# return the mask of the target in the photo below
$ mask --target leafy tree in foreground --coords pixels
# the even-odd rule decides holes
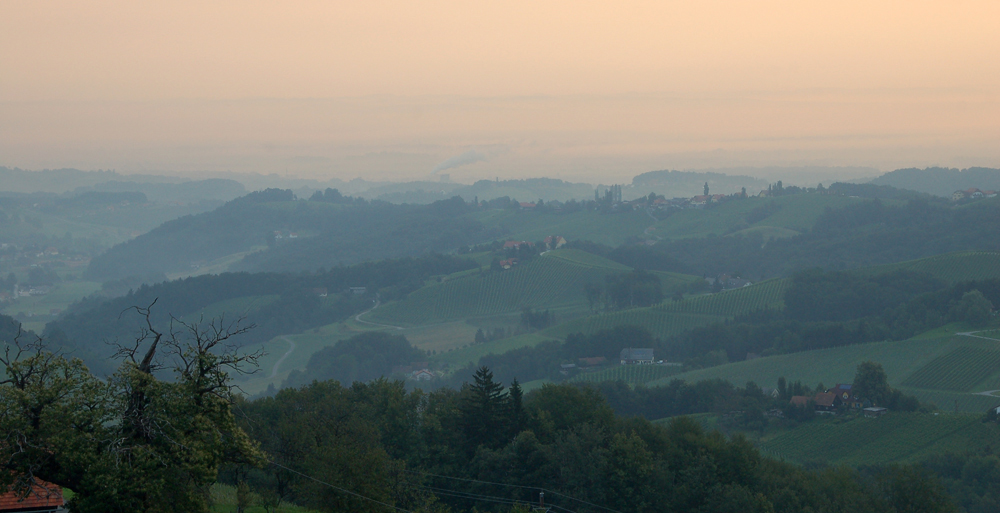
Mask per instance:
[[[117,372],[105,381],[92,376],[80,360],[49,352],[39,340],[27,341],[18,336],[7,342],[0,361],[4,373],[0,381],[0,489],[10,487],[24,495],[39,479],[72,489],[76,494],[69,504],[73,512],[130,511],[207,511],[206,490],[215,481],[219,466],[227,462],[260,465],[264,456],[237,424],[231,406],[233,395],[228,375],[256,363],[257,354],[239,354],[229,339],[247,330],[236,323],[187,324],[175,321],[168,333],[157,332],[150,323],[131,346],[120,346],[118,354],[122,362]],[[149,308],[138,310],[148,317]]]

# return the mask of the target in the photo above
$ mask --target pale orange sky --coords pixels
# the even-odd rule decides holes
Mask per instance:
[[[313,177],[418,179],[428,177],[437,163],[472,149],[485,159],[446,171],[459,180],[547,175],[575,180],[608,182],[653,169],[777,165],[852,165],[877,167],[1000,165],[1000,3],[994,1],[944,2],[730,2],[436,1],[415,2],[83,2],[5,1],[0,4],[0,165],[34,168],[71,167],[181,173],[225,170],[288,173]]]

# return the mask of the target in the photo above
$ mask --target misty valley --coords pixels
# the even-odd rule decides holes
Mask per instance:
[[[1000,169],[901,168],[872,179],[803,184],[792,168],[781,181],[724,171],[648,171],[623,184],[591,184],[552,179],[388,182],[297,179],[258,175],[189,179],[99,171],[0,169],[0,511],[116,511],[705,512],[1000,512],[1000,218]],[[481,158],[465,154],[441,170]]]

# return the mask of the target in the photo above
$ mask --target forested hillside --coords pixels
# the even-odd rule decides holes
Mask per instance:
[[[785,276],[794,271],[816,266],[831,269],[844,269],[898,262],[955,251],[972,250],[1000,250],[1000,240],[985,235],[984,228],[1000,224],[1000,203],[993,198],[959,208],[914,199],[902,205],[891,205],[877,200],[860,202],[824,212],[807,233],[787,238],[769,238],[757,232],[721,237],[693,238],[657,243],[654,248],[685,264],[691,273],[712,276],[723,273],[736,273],[750,279]]]
[[[895,170],[872,180],[872,184],[889,186],[932,194],[941,197],[950,198],[954,191],[972,188],[978,188],[984,190],[1000,190],[1000,169],[980,167],[974,167],[963,169],[932,167],[923,169],[912,168]]]
[[[397,205],[339,197],[296,201],[292,192],[270,189],[233,200],[215,211],[175,220],[110,250],[92,261],[87,275],[100,280],[116,279],[134,275],[143,276],[151,272],[173,272],[184,271],[220,257],[257,250],[232,270],[273,271],[310,271],[369,260],[419,255],[432,251],[444,252],[465,245],[491,240],[501,234],[461,215],[469,209],[461,199],[439,201],[428,206]]]

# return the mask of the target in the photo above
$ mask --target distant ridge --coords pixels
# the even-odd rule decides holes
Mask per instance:
[[[667,197],[689,197],[702,194],[705,183],[709,184],[710,192],[714,194],[731,194],[740,192],[744,186],[749,194],[756,194],[761,190],[767,188],[769,182],[763,179],[742,175],[731,175],[715,172],[661,170],[640,174],[633,178],[632,183],[633,190],[623,193],[626,199],[646,195],[652,192],[663,194]]]
[[[1000,169],[981,167],[973,167],[965,169],[931,167],[922,169],[912,168],[894,170],[874,179],[870,183],[878,185],[888,185],[893,187],[927,193],[943,197],[950,197],[954,191],[975,188],[986,190],[1000,190]]]

